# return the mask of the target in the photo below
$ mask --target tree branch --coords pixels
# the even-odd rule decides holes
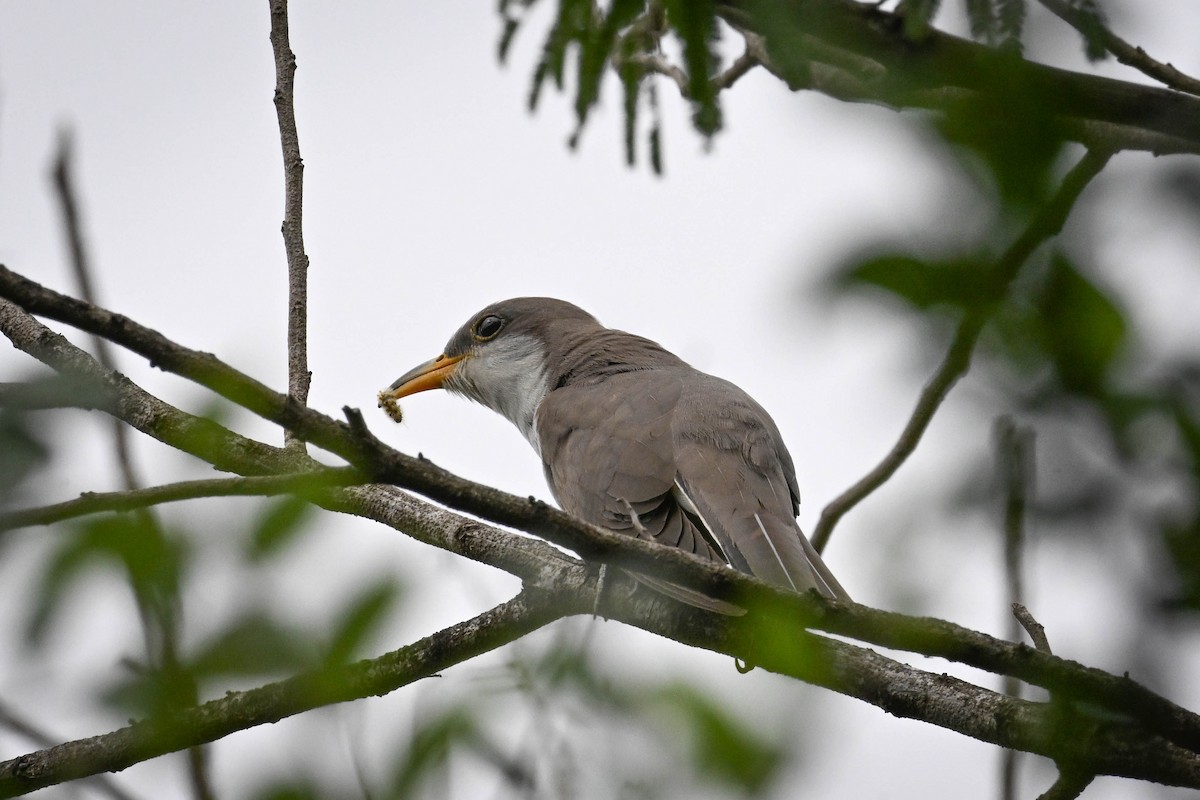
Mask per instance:
[[[51,747],[59,740],[52,736],[29,722],[20,718],[12,711],[4,705],[0,703],[0,724],[17,734],[29,740],[39,747]],[[94,775],[88,779],[90,788],[107,795],[117,800],[135,800],[134,796],[128,793],[106,776],[100,775]]]
[[[723,617],[679,604],[655,593],[638,589],[635,580],[618,574],[601,601],[606,616],[683,643],[748,659],[763,667],[870,703],[895,716],[924,720],[980,740],[1085,765],[1097,773],[1152,780],[1173,785],[1200,786],[1200,758],[1130,725],[1086,716],[1064,717],[1061,707],[1009,698],[953,677],[925,672],[856,646],[806,633],[770,636],[794,625],[790,617]],[[387,656],[275,683],[97,737],[68,743],[0,764],[0,797],[110,769],[119,769],[166,752],[331,703],[385,693],[512,640],[559,617],[588,612],[597,574],[576,564],[561,573],[558,585],[544,593],[527,590],[505,605]],[[485,630],[492,616],[500,618],[494,630]],[[1070,725],[1071,735],[1063,735],[1063,725]]]
[[[47,525],[69,519],[102,512],[127,512],[165,503],[191,499],[224,496],[270,496],[282,494],[308,494],[320,488],[362,483],[363,475],[351,468],[332,468],[291,474],[187,481],[141,489],[106,493],[85,493],[75,500],[40,507],[0,512],[0,532],[25,527]]]
[[[66,743],[0,763],[0,797],[11,797],[85,776],[122,769],[145,760],[219,739],[238,730],[274,722],[321,706],[388,693],[518,639],[567,613],[561,605],[544,602],[534,593],[524,591],[511,600],[484,613],[378,658],[299,676],[244,692],[232,692],[202,705],[132,725],[104,735]]]
[[[765,668],[868,702],[897,717],[919,719],[992,744],[1039,754],[1061,763],[1078,764],[1097,773],[1191,786],[1200,785],[1200,755],[1144,734],[1128,724],[1081,715],[1067,716],[1057,703],[1038,703],[1007,697],[947,675],[922,671],[858,646],[806,633],[782,633],[791,622],[788,616],[724,617],[689,610],[672,615],[663,610],[670,604],[646,593],[627,604],[605,604],[604,616],[626,622],[686,644],[730,654]]]
[[[280,132],[284,170],[285,208],[282,232],[288,264],[288,393],[299,404],[307,404],[311,375],[308,369],[306,333],[307,319],[307,272],[309,260],[304,247],[302,222],[303,200],[303,162],[300,152],[294,107],[294,79],[296,60],[290,47],[287,0],[270,0],[271,40],[276,72],[276,86],[274,98]]]
[[[919,43],[905,36],[902,18],[879,7],[847,0],[721,0],[717,13],[738,31],[761,34],[769,57],[762,64],[794,90],[814,89],[840,100],[878,104],[897,109],[914,108],[941,111],[951,108],[965,95],[994,93],[1000,75],[1009,91],[1015,85],[1027,96],[1054,98],[1052,111],[1070,138],[1092,149],[1145,150],[1155,153],[1200,153],[1200,99],[1170,90],[1063,70],[1015,58],[1005,52],[930,29]],[[850,66],[855,60],[871,65],[867,70]]]
[[[1173,89],[1195,95],[1200,95],[1200,81],[1181,72],[1169,63],[1161,63],[1150,57],[1141,47],[1135,46],[1116,35],[1105,24],[1093,25],[1097,20],[1089,17],[1063,0],[1038,0],[1043,6],[1062,19],[1091,41],[1094,36],[1102,46],[1121,63],[1134,68]]]
[[[975,345],[991,311],[987,308],[966,313],[960,323],[944,359],[923,389],[914,410],[895,445],[873,469],[824,508],[812,535],[812,543],[819,553],[824,550],[838,521],[851,509],[885,483],[915,450],[934,415],[952,387],[968,370]],[[1109,161],[1109,152],[1088,151],[1066,176],[1055,194],[1031,221],[1024,231],[999,258],[992,270],[992,283],[997,299],[1004,293],[1037,247],[1060,232],[1070,211],[1083,190]]]

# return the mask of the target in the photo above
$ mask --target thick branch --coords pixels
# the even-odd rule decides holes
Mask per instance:
[[[794,89],[812,88],[844,101],[876,103],[895,108],[949,109],[966,95],[994,93],[1000,75],[1008,91],[1015,87],[1028,96],[1052,98],[1053,112],[1063,125],[1066,135],[1090,148],[1146,150],[1156,153],[1200,153],[1200,99],[1179,92],[1063,70],[1014,58],[1010,54],[931,29],[918,43],[904,36],[902,19],[873,5],[843,0],[724,0],[718,6],[720,15],[736,29],[762,35],[769,55],[763,65]],[[871,65],[867,70],[848,66],[856,60]],[[831,59],[830,51],[842,54]]]
[[[968,370],[975,345],[991,311],[985,308],[965,314],[957,329],[946,356],[922,391],[915,408],[896,443],[879,464],[824,508],[812,537],[813,546],[820,552],[825,548],[834,528],[842,516],[886,482],[914,451],[937,410],[953,386]],[[1041,244],[1059,233],[1081,192],[1109,161],[1110,153],[1089,151],[1067,175],[1056,193],[1032,220],[1025,230],[1001,256],[992,269],[993,286],[998,296],[1007,289],[1027,260]]]
[[[922,720],[998,746],[1031,752],[1098,774],[1115,775],[1185,786],[1200,786],[1200,756],[1125,724],[1069,713],[1055,703],[1036,703],[1008,697],[950,676],[925,672],[854,645],[805,633],[782,635],[792,621],[786,616],[731,618],[699,613],[671,615],[655,609],[660,601],[647,594],[631,603],[633,610],[605,606],[605,615],[687,644],[734,655],[753,664],[866,701],[895,716]]]
[[[228,693],[221,698],[163,718],[140,722],[102,736],[70,742],[0,763],[0,797],[11,797],[85,776],[122,769],[147,759],[218,739],[233,732],[282,719],[324,705],[385,694],[515,640],[566,614],[561,606],[540,601],[536,595],[524,591],[515,598],[476,617],[453,626],[386,655],[347,666],[304,675],[248,691]]]
[[[926,672],[853,645],[803,633],[772,636],[763,633],[793,626],[791,618],[723,617],[678,604],[653,592],[641,591],[632,579],[618,575],[604,594],[602,609],[606,616],[683,643],[745,658],[767,669],[819,685],[872,704],[893,715],[924,720],[983,741],[1034,752],[1061,762],[1071,761],[1096,772],[1187,786],[1200,786],[1200,759],[1132,726],[1084,716],[1066,717],[1058,706],[1012,699],[952,677]],[[0,795],[29,790],[34,777],[49,785],[48,771],[30,775],[32,765],[47,764],[57,781],[109,769],[116,769],[156,755],[322,705],[387,692],[511,640],[557,617],[587,612],[596,588],[596,574],[576,564],[562,571],[559,585],[545,593],[525,593],[506,605],[388,656],[227,696],[161,721],[140,723],[101,737],[68,743],[0,765]],[[503,617],[482,647],[475,637],[459,637],[452,632],[465,627],[484,628],[489,614]],[[523,609],[510,608],[525,598]],[[1072,735],[1062,735],[1066,723]]]

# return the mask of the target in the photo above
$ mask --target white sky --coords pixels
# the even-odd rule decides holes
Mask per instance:
[[[892,112],[791,92],[764,73],[753,73],[725,97],[726,128],[707,155],[667,84],[661,87],[666,115],[666,179],[623,167],[616,86],[573,154],[564,145],[572,126],[569,100],[547,90],[537,116],[525,113],[524,100],[543,26],[536,22],[523,32],[507,69],[494,60],[499,26],[489,4],[441,3],[292,3],[292,45],[298,59],[296,108],[306,172],[305,235],[310,259],[311,405],[336,416],[343,405],[359,406],[384,440],[476,480],[524,495],[548,496],[537,460],[515,429],[485,410],[433,392],[405,402],[406,422],[397,428],[374,409],[375,393],[413,365],[435,355],[469,313],[507,295],[551,295],[577,302],[609,325],[653,337],[697,366],[741,384],[773,413],[793,452],[804,497],[800,523],[811,530],[822,506],[873,464],[893,442],[931,365],[906,321],[865,302],[829,303],[818,282],[838,259],[875,240],[938,236],[947,193],[962,193],[910,125]],[[284,387],[285,262],[280,237],[282,185],[266,2],[9,2],[0,3],[0,262],[56,289],[72,290],[47,173],[60,125],[75,131],[79,188],[102,302],[185,344],[209,351],[275,387]],[[913,798],[990,796],[994,791],[996,750],[768,675],[740,676],[723,660],[607,623],[595,641],[619,673],[690,675],[758,717],[812,718],[803,773],[780,787],[778,796]],[[843,522],[827,561],[859,602],[932,614],[995,633],[1004,631],[998,544],[982,521],[953,517],[944,507],[947,467],[987,455],[991,422],[967,385],[935,421],[928,441],[895,480]],[[282,593],[299,619],[317,619],[375,575],[404,574],[415,599],[437,587],[436,600],[406,605],[382,650],[482,610],[515,591],[514,582],[364,523],[325,518],[275,587],[230,586],[218,575],[194,590],[188,623],[201,632],[244,595]],[[1153,260],[1168,278],[1128,301],[1167,345],[1193,342],[1197,276],[1186,260],[1196,244],[1176,217],[1139,215],[1137,195],[1103,201],[1122,225],[1095,233],[1106,264]],[[1076,558],[1052,543],[1032,552],[1032,604],[1060,653],[1120,671],[1126,614],[1111,604],[1113,586],[1074,569]],[[103,732],[112,719],[72,721],[69,683],[87,686],[90,664],[115,660],[110,627],[127,609],[98,583],[71,607],[80,614],[58,637],[88,642],[51,674],[27,675],[0,654],[0,697],[73,737]],[[281,770],[310,750],[289,744],[306,729],[302,720],[234,736],[215,746],[218,780],[240,781],[263,763]],[[1123,34],[1187,71],[1200,72],[1200,5],[1180,0],[1155,4],[1164,25],[1147,29],[1114,11]],[[41,487],[49,500],[114,487],[101,426],[63,415],[60,437],[89,443]],[[207,394],[122,353],[121,364],[142,385],[190,411],[205,408]],[[214,525],[209,548],[222,549],[221,527],[249,526],[253,505],[233,500],[177,519]],[[368,729],[375,715],[406,713],[428,690],[421,687],[347,714],[350,727]],[[143,473],[167,480],[211,474],[147,445]],[[1109,779],[1088,790],[1088,798],[1147,797],[1146,787]],[[132,785],[174,780],[180,770],[156,764],[129,770]],[[1144,171],[1148,157],[1121,156],[1100,188]],[[0,381],[22,374],[28,360],[0,350]],[[1137,585],[1143,551],[1112,554],[1115,564],[1134,559],[1128,585]],[[26,744],[0,731],[0,758],[26,751]],[[1044,789],[1051,773],[1029,769],[1027,796]],[[1113,284],[1130,291],[1146,284],[1114,270]],[[276,440],[270,427],[244,419],[241,429]],[[8,575],[19,581],[37,562],[28,554]],[[473,667],[448,672],[462,692]],[[941,673],[945,664],[912,662]]]

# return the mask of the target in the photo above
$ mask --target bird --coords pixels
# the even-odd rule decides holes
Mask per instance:
[[[771,416],[738,385],[698,370],[651,339],[609,328],[575,304],[548,297],[520,297],[493,303],[475,314],[452,335],[441,354],[405,373],[379,394],[381,405],[398,420],[397,400],[426,390],[443,389],[481,404],[512,421],[539,455],[552,494],[563,511],[600,527],[683,550],[701,558],[725,564],[781,588],[800,593],[814,590],[828,599],[850,601],[847,594],[800,529],[797,520],[800,496],[793,461]],[[722,613],[741,613],[737,609],[694,590],[637,572],[638,581],[686,603]]]

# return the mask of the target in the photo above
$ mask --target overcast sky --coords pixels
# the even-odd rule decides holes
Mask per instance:
[[[687,127],[686,109],[664,84],[667,175],[623,167],[618,97],[611,85],[577,152],[569,152],[570,101],[547,90],[538,115],[524,106],[545,16],[522,34],[507,68],[495,62],[498,25],[490,4],[440,3],[292,3],[292,45],[298,60],[296,108],[305,172],[305,238],[310,259],[311,405],[330,414],[358,405],[383,439],[466,476],[523,495],[549,496],[537,458],[509,422],[440,392],[413,397],[399,427],[374,409],[375,393],[417,363],[438,354],[450,334],[474,311],[505,296],[552,295],[580,304],[607,324],[656,339],[695,365],[742,385],[774,415],[794,455],[804,501],[800,523],[810,531],[823,505],[870,468],[893,442],[932,363],[905,319],[863,301],[832,303],[818,288],[831,265],[873,241],[946,235],[948,201],[970,204],[969,190],[922,135],[918,118],[789,91],[766,73],[753,72],[724,98],[727,128],[708,149]],[[282,183],[266,2],[11,2],[0,2],[0,262],[56,289],[73,291],[47,176],[58,130],[74,131],[79,189],[102,302],[186,345],[208,350],[278,389],[284,387],[285,263],[280,236]],[[767,675],[739,676],[727,661],[608,623],[597,628],[598,645],[621,668],[691,675],[764,717],[810,716],[815,722],[802,776],[778,796],[915,798],[991,796],[997,753],[992,748]],[[944,409],[916,457],[891,484],[845,521],[826,554],[831,567],[859,602],[930,613],[997,634],[1004,630],[998,545],[988,550],[987,520],[961,520],[962,538],[946,541],[915,533],[941,517],[945,466],[987,456],[991,424],[967,384]],[[322,532],[280,580],[300,615],[317,615],[373,576],[403,573],[415,598],[439,580],[437,602],[407,606],[389,644],[404,643],[505,599],[515,582],[359,521],[321,519]],[[1195,241],[1175,216],[1138,215],[1137,193],[1098,202],[1126,224],[1095,233],[1114,265],[1135,254],[1162,264],[1168,279],[1129,300],[1158,338],[1177,347],[1195,338],[1194,305],[1200,286],[1186,254]],[[1032,597],[1061,653],[1119,671],[1112,631],[1097,631],[1090,613],[1111,588],[1069,574],[1070,556],[1049,548],[1034,555]],[[1167,26],[1113,14],[1124,35],[1193,74],[1200,71],[1200,4],[1177,0],[1154,4]],[[91,442],[42,487],[49,500],[116,486],[96,420],[63,416],[62,438]],[[272,743],[299,722],[236,735],[216,746],[218,771],[242,776],[264,758],[281,769],[290,762]],[[54,687],[85,673],[88,659],[117,658],[98,641],[56,675],[40,678],[0,668],[0,696],[10,701],[33,682],[47,693],[25,710],[72,708]],[[122,353],[121,365],[142,385],[190,411],[206,408],[206,393]],[[146,445],[143,472],[166,480],[212,473]],[[249,591],[214,580],[197,591],[190,625],[227,607],[221,592]],[[1145,170],[1148,156],[1119,156],[1096,190]],[[1144,797],[1145,786],[1102,780],[1088,798]],[[24,373],[28,359],[0,350],[0,381]],[[252,506],[235,503],[205,511],[234,525]],[[121,601],[98,599],[92,625],[123,612]],[[0,758],[24,752],[26,744],[0,731]],[[276,441],[272,428],[244,418],[241,429]],[[377,701],[375,709],[406,708],[412,697]],[[1032,794],[1050,778],[1045,769],[1030,776]],[[102,720],[64,736],[106,731]],[[1120,609],[1109,610],[1110,626],[1124,625]],[[913,662],[940,673],[943,663]]]

